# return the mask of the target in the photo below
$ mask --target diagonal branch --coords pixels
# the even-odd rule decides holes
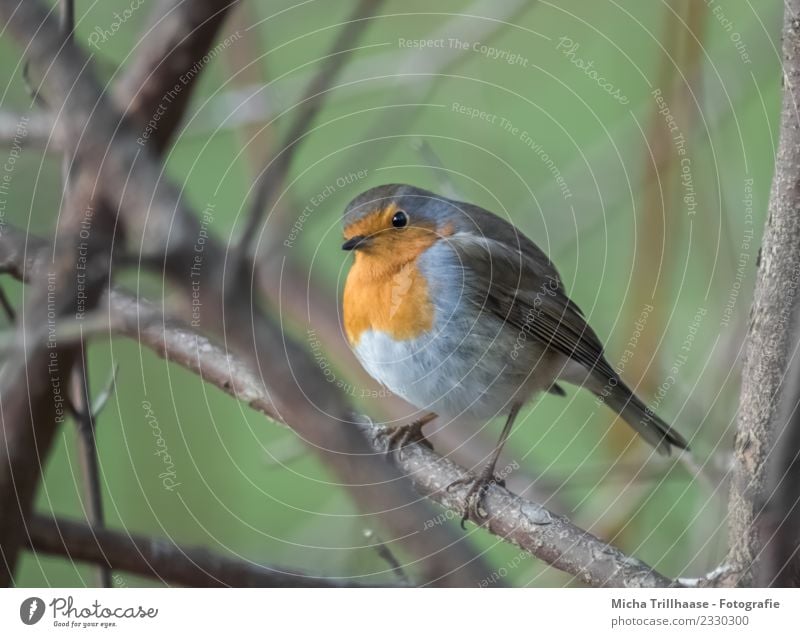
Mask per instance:
[[[161,0],[149,18],[149,25],[139,41],[137,55],[115,86],[113,99],[119,109],[128,116],[134,126],[144,127],[163,104],[163,112],[147,141],[158,154],[167,149],[189,103],[195,83],[199,77],[203,56],[209,51],[227,16],[240,0]]]

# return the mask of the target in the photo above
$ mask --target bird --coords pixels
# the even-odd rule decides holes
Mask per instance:
[[[542,392],[565,396],[561,382],[587,388],[631,426],[661,454],[669,455],[671,448],[688,449],[687,441],[649,408],[624,382],[605,357],[603,345],[576,303],[569,298],[560,275],[547,255],[514,224],[483,208],[407,184],[386,184],[363,191],[348,204],[343,215],[343,250],[354,253],[342,294],[343,329],[357,360],[373,378],[426,414],[409,424],[388,426],[389,452],[418,441],[430,446],[421,429],[437,417],[480,424],[504,415],[506,420],[496,446],[481,470],[449,486],[467,485],[462,521],[483,522],[487,516],[481,503],[490,485],[505,483],[495,474],[497,462],[521,408]]]

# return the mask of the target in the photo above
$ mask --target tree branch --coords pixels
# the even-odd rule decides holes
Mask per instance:
[[[115,86],[113,97],[115,104],[131,121],[134,126],[143,129],[169,96],[167,106],[147,140],[155,152],[161,153],[168,147],[188,105],[201,69],[194,70],[210,49],[226,18],[240,0],[160,0],[149,19],[149,24],[138,43],[138,54]]]
[[[181,547],[169,539],[160,539],[89,526],[78,522],[36,515],[30,520],[28,546],[34,552],[54,555],[99,565],[109,569],[119,570],[188,587],[351,587],[364,585],[356,580],[320,577],[276,566],[260,565],[240,559],[227,558],[200,547]]]
[[[767,458],[767,487],[759,524],[762,549],[759,554],[759,561],[763,562],[757,573],[759,586],[800,587],[800,489],[800,396],[800,312],[796,309],[790,332],[790,344],[793,355],[781,393],[780,408],[776,415],[775,439]]]
[[[735,446],[734,469],[729,503],[730,563],[733,572],[723,580],[729,585],[752,586],[757,580],[757,559],[761,546],[758,519],[759,509],[764,500],[767,474],[766,459],[773,444],[778,419],[777,398],[792,348],[789,325],[799,296],[798,281],[800,270],[800,215],[796,212],[800,206],[800,125],[797,108],[800,101],[800,0],[787,0],[783,27],[784,89],[779,145],[769,205],[769,214],[760,251],[760,260],[746,344]]]

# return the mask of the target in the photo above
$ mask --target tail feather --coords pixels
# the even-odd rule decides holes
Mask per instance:
[[[681,449],[689,449],[688,444],[686,440],[648,407],[619,379],[618,384],[602,399],[662,455],[669,455],[672,445]]]

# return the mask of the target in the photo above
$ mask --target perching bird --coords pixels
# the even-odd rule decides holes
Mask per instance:
[[[579,307],[569,299],[556,269],[546,255],[515,226],[481,207],[449,199],[409,185],[391,184],[372,188],[352,200],[344,214],[344,250],[353,250],[356,255],[345,284],[343,303],[344,327],[351,346],[364,368],[386,387],[429,415],[408,425],[394,428],[390,438],[401,447],[411,441],[425,441],[421,427],[437,416],[481,423],[502,414],[508,416],[497,446],[479,475],[471,479],[463,519],[481,520],[481,498],[494,478],[495,466],[520,408],[541,391],[564,394],[556,381],[565,381],[588,389],[603,400],[661,453],[668,454],[672,446],[687,448],[686,440],[636,397],[605,359],[601,342],[585,320]]]

